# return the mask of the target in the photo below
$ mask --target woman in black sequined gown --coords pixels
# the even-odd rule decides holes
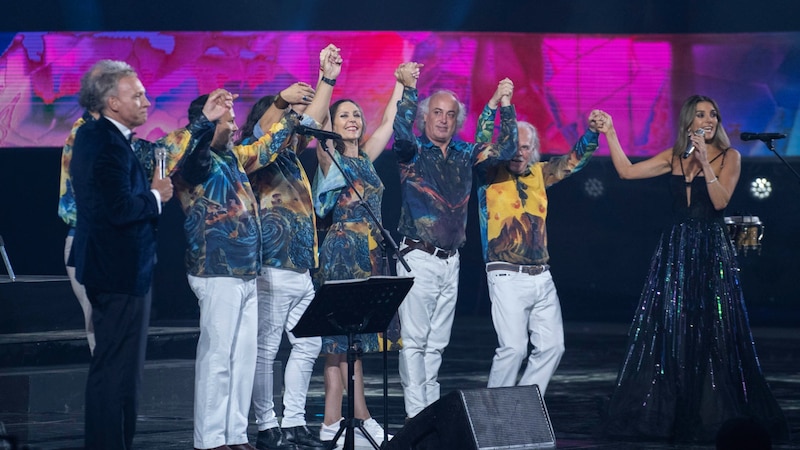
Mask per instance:
[[[764,425],[775,440],[788,439],[788,425],[762,373],[754,345],[742,292],[735,251],[724,223],[724,212],[740,175],[741,156],[729,143],[716,102],[707,97],[694,95],[681,108],[679,131],[674,147],[646,160],[632,164],[622,150],[609,117],[604,125],[612,130],[602,130],[608,138],[612,161],[622,179],[640,179],[670,174],[669,187],[672,197],[673,220],[664,230],[650,264],[650,269],[631,327],[625,356],[603,424],[604,435],[617,438],[682,442],[713,442],[716,432],[725,421],[737,417],[752,417]],[[684,149],[694,145],[694,151],[684,159]]]

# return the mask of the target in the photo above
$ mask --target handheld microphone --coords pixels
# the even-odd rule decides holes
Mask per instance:
[[[298,125],[293,128],[298,134],[307,135],[314,137],[321,140],[332,139],[336,140],[340,140],[343,138],[340,134],[329,131],[322,130],[314,128],[309,126],[303,125]]]
[[[778,133],[762,133],[743,132],[739,135],[742,141],[759,140],[766,142],[770,140],[783,139],[787,137],[786,134]]]
[[[685,159],[689,157],[693,152],[695,149],[694,143],[690,140],[686,149],[682,156]],[[701,128],[702,129],[698,129],[693,132],[695,135],[702,136],[704,135],[705,130]]]
[[[163,147],[159,147],[155,149],[155,157],[160,177],[162,179],[166,178],[166,149]]]

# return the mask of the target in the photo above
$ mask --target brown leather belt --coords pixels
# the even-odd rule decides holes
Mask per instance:
[[[530,275],[538,275],[549,270],[550,266],[548,264],[540,265],[519,265],[502,262],[492,262],[487,264],[487,272],[503,270],[504,271],[508,271],[522,273]]]
[[[416,240],[404,237],[400,243],[408,246],[401,250],[400,254],[404,256],[412,250],[421,250],[425,252],[441,259],[447,259],[457,254],[457,250],[447,250],[437,247],[432,244],[420,240]]]

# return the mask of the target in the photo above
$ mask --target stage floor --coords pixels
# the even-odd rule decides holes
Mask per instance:
[[[600,421],[600,405],[611,392],[624,347],[626,324],[568,323],[566,327],[566,353],[549,387],[545,401],[555,432],[558,449],[713,449],[714,445],[702,446],[674,446],[669,444],[612,442],[598,438],[595,433]],[[82,399],[87,357],[80,356],[74,363],[50,365],[40,360],[33,366],[0,368],[0,383],[6,386],[0,394],[0,420],[8,434],[19,438],[19,448],[42,449],[82,449],[83,420]],[[164,341],[181,339],[196,341],[196,329],[173,330],[160,328],[151,333],[151,354],[159,359],[149,359],[145,373],[142,402],[134,446],[140,449],[192,449],[192,406],[193,360],[186,350],[190,345],[175,345],[177,357],[169,357]],[[800,333],[791,329],[758,328],[753,331],[765,374],[789,422],[793,435],[792,443],[773,445],[775,449],[800,448]],[[443,395],[453,390],[485,387],[496,338],[489,317],[456,317],[451,344],[444,355],[440,378]],[[382,356],[373,354],[364,357],[367,401],[373,417],[383,423]],[[390,352],[388,360],[388,416],[390,432],[395,433],[402,427],[405,415],[397,368],[397,355]],[[322,419],[324,400],[322,370],[324,362],[321,358],[316,365],[308,397],[307,418],[310,428],[317,431]],[[60,339],[70,341],[67,346],[81,348],[83,344],[79,331],[61,333]],[[0,350],[22,345],[19,336],[0,336]],[[48,341],[47,332],[41,335],[31,334],[24,339]],[[251,420],[250,432],[251,442],[255,444],[256,426]],[[279,357],[285,360],[288,348],[284,343]],[[28,344],[31,348],[47,344]]]

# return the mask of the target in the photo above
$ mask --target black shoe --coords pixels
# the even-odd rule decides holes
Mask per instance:
[[[282,431],[287,441],[289,441],[297,445],[300,450],[323,450],[329,447],[328,443],[322,441],[311,433],[305,425],[287,428],[282,428]]]
[[[256,447],[259,450],[298,450],[297,446],[293,443],[288,441],[281,431],[281,427],[274,427],[263,431],[259,431],[257,436]]]
[[[247,443],[232,445],[228,446],[230,450],[256,450],[256,448],[246,442]]]

